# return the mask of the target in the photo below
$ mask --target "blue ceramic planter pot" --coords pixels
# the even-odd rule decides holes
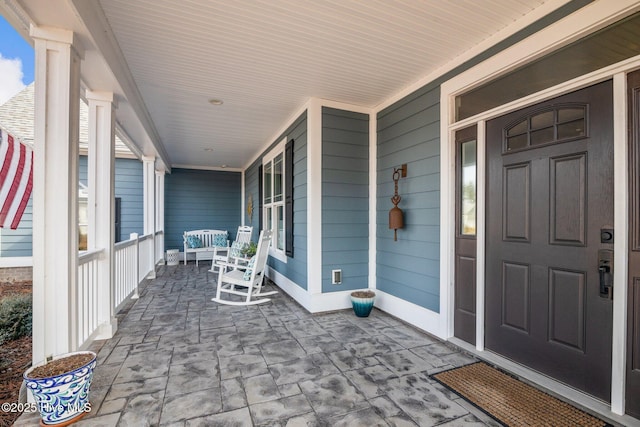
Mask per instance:
[[[30,378],[29,375],[36,367],[29,368],[23,375],[27,389],[31,390],[42,418],[41,425],[67,425],[76,421],[90,410],[89,391],[96,362],[96,354],[89,351],[84,351],[61,356],[60,358],[76,354],[91,354],[93,357],[90,362],[75,370],[61,375],[42,378]]]
[[[356,316],[361,317],[368,317],[374,305],[375,295],[372,291],[356,291],[351,294],[351,300],[353,309]]]

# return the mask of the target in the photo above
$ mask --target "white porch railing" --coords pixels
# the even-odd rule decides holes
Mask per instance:
[[[164,235],[163,231],[157,231],[155,234],[155,246],[156,250],[155,257],[155,264],[157,265],[159,262],[164,261],[165,254],[164,247]]]
[[[102,249],[82,252],[79,258],[79,265],[78,284],[76,296],[77,308],[76,326],[78,346],[80,346],[92,337],[98,328],[98,262],[100,255],[105,251]]]
[[[139,257],[138,250],[138,238],[136,234],[128,240],[116,243],[114,247],[115,266],[114,279],[114,311],[117,312],[121,309],[122,305],[131,294],[137,290],[138,278],[138,261]]]
[[[140,237],[134,232],[127,241],[120,242],[114,245],[114,275],[111,286],[113,298],[114,312],[118,312],[129,297],[138,297],[138,284],[155,271],[155,265],[164,258],[164,240],[163,231],[155,232],[155,245],[154,241],[154,235],[150,234]],[[98,310],[99,286],[106,286],[98,282],[98,261],[104,253],[103,249],[80,252],[78,266],[79,264],[78,284],[75,297],[77,302],[76,329],[78,347],[85,347],[97,334],[99,327]]]
[[[140,264],[138,278],[138,283],[142,281],[147,275],[147,274],[153,270],[155,263],[153,262],[154,258],[154,242],[153,235],[149,234],[144,236],[140,237],[138,246],[139,248],[139,262]]]

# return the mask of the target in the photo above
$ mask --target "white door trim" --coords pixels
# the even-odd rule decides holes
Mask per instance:
[[[484,351],[485,299],[485,268],[486,256],[484,248],[486,247],[486,137],[486,121],[480,120],[477,124],[477,141],[476,170],[477,178],[476,189],[477,193],[476,200],[476,219],[477,223],[476,230],[476,333],[476,349],[479,351]],[[479,223],[483,226],[478,227]]]
[[[628,272],[628,244],[629,226],[628,217],[629,207],[628,203],[629,187],[628,149],[627,130],[627,78],[626,73],[620,72],[613,75],[614,149],[614,228],[616,237],[614,241],[614,285],[612,347],[612,376],[611,399],[611,411],[620,415],[625,414],[627,335],[627,306],[628,298],[627,294]]]

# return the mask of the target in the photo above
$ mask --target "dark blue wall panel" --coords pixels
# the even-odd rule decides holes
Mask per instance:
[[[322,112],[322,293],[368,288],[369,212],[369,116],[365,114],[324,107]],[[342,270],[342,284],[334,286],[331,282],[331,272],[334,268]]]
[[[173,168],[171,174],[165,176],[165,249],[183,249],[183,232],[189,230],[205,229],[228,230],[230,240],[234,240],[237,228],[241,223],[241,173],[236,172],[185,169]]]
[[[377,288],[385,292],[428,309],[439,312],[439,292],[440,174],[440,126],[439,107],[440,89],[436,88],[422,88],[379,113],[377,120],[378,143],[377,148],[377,252],[376,256],[377,272]],[[393,230],[388,229],[388,212],[393,206],[390,200],[394,192],[393,169],[407,163],[408,177],[399,179],[399,194],[402,198],[399,206],[404,212],[404,228],[398,231],[398,241],[393,241]]]

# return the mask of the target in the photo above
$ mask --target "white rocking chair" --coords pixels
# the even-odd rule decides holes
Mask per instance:
[[[216,247],[214,251],[211,267],[209,272],[215,273],[221,269],[221,266],[233,262],[237,265],[240,257],[239,251],[251,242],[252,231],[253,227],[251,226],[239,226],[236,235],[235,239],[231,246],[225,247]]]
[[[269,246],[271,242],[272,232],[269,230],[263,230],[258,241],[257,252],[250,262],[246,265],[239,265],[235,263],[220,264],[216,297],[212,299],[212,301],[228,305],[252,305],[271,301],[263,296],[275,295],[278,291],[262,292],[262,284],[266,267]],[[243,300],[235,299],[221,299],[222,292],[243,297]],[[226,267],[230,267],[234,269],[227,271]]]

